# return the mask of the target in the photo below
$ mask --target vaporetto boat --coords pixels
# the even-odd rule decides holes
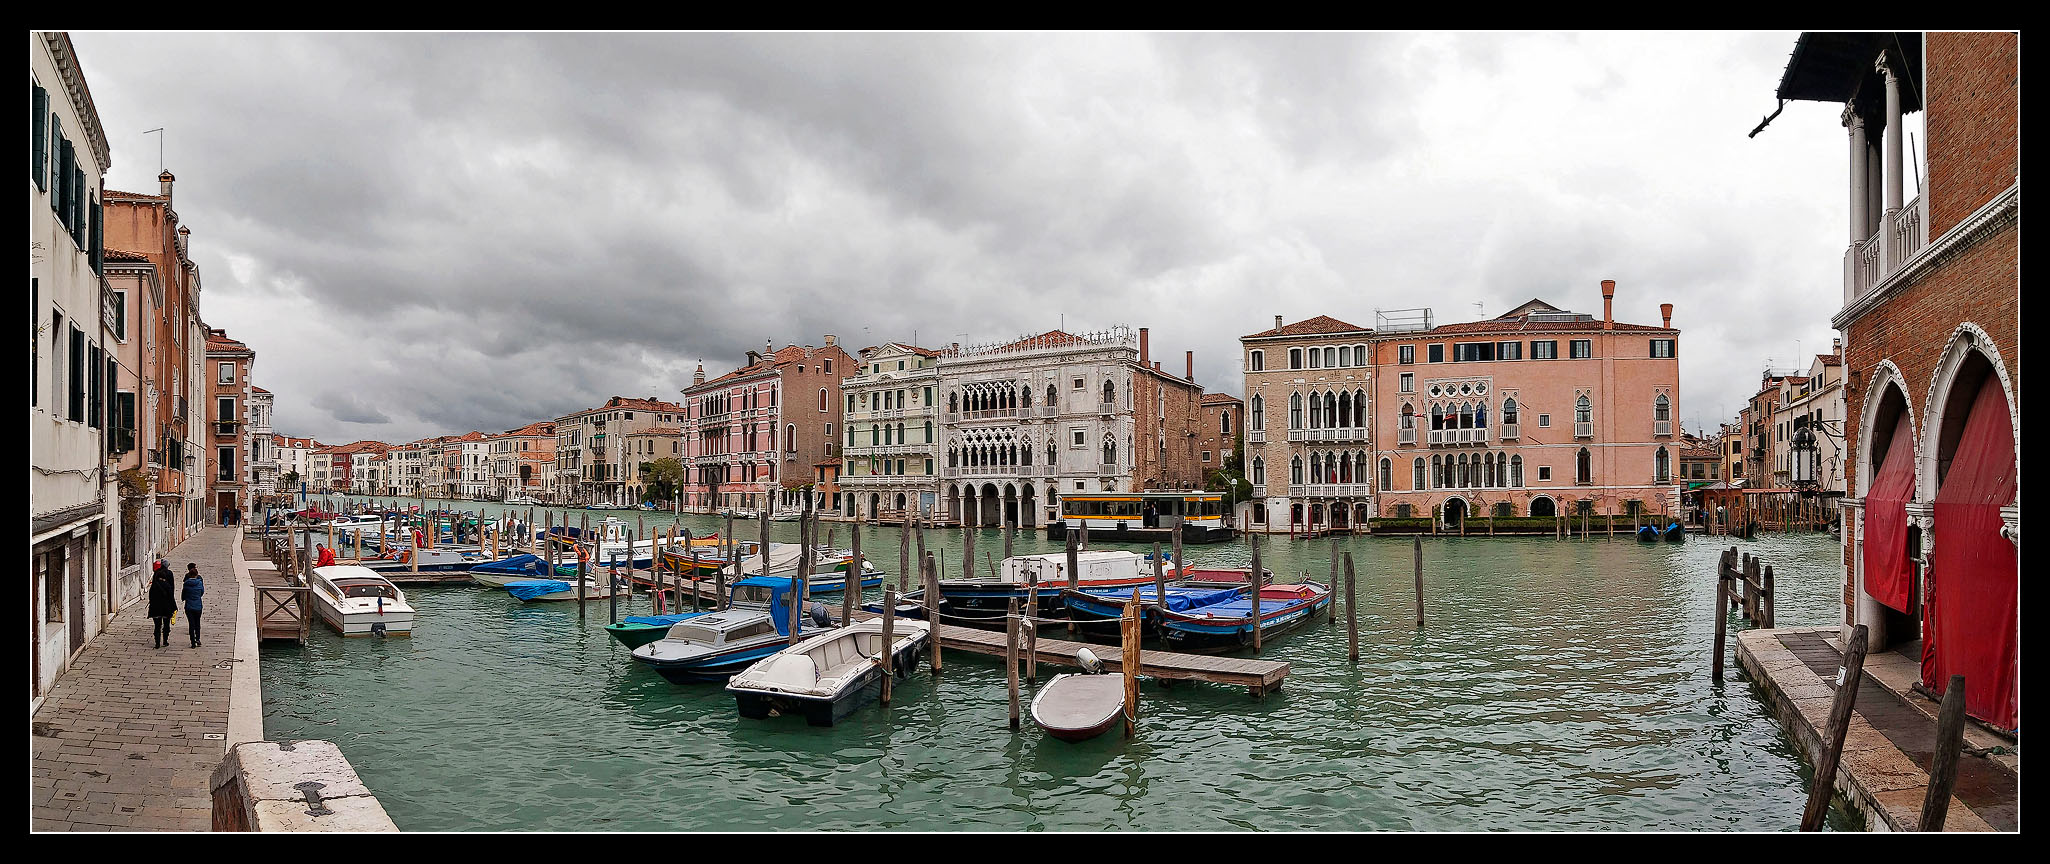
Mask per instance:
[[[415,612],[399,589],[370,569],[355,565],[334,565],[314,569],[309,588],[317,615],[344,636],[393,635],[409,635],[414,623]]]

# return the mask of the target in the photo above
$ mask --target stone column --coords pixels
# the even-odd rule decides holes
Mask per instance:
[[[1843,301],[1846,306],[1856,300],[1859,271],[1862,248],[1869,234],[1866,228],[1868,198],[1866,184],[1868,174],[1867,157],[1869,152],[1863,120],[1854,99],[1847,101],[1841,116],[1848,133],[1849,152],[1848,169],[1849,176],[1848,245],[1844,263],[1843,284]]]
[[[1903,137],[1900,80],[1883,52],[1876,64],[1876,70],[1883,75],[1885,83],[1885,126],[1881,141],[1884,154],[1884,172],[1883,176],[1884,206],[1879,226],[1880,264],[1883,271],[1890,271],[1897,263],[1898,246],[1893,229],[1903,202]]]

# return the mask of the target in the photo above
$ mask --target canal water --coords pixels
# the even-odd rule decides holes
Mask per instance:
[[[409,589],[420,616],[412,638],[346,640],[317,624],[307,646],[264,646],[261,658],[266,737],[335,741],[403,830],[977,829],[1312,830],[1793,829],[1799,823],[1809,772],[1734,663],[1724,686],[1711,685],[1715,541],[1424,538],[1426,627],[1414,628],[1409,538],[1343,539],[1357,561],[1362,660],[1346,662],[1343,616],[1274,640],[1261,656],[1293,664],[1284,689],[1261,700],[1221,685],[1144,683],[1138,735],[1070,744],[1006,726],[1005,676],[995,659],[953,652],[939,678],[922,665],[885,709],[871,704],[829,730],[789,717],[744,721],[720,685],[673,685],[636,664],[605,635],[606,605],[523,604],[500,592],[471,586]],[[1775,567],[1782,625],[1832,622],[1840,599],[1836,545],[1825,535],[1775,535],[1740,544]],[[1331,543],[1267,541],[1262,558],[1281,580],[1327,579]],[[896,569],[897,529],[864,527],[863,547],[886,571]],[[1191,562],[1244,566],[1251,554],[1245,542],[1188,548]],[[956,570],[961,533],[936,530],[926,540]],[[1043,536],[1019,535],[1017,552],[1057,551]],[[772,540],[795,541],[794,523],[771,523]],[[1001,533],[981,531],[977,550],[1001,550]],[[699,534],[717,529],[712,517],[682,517]],[[736,522],[742,537],[758,537],[760,523]],[[852,526],[828,523],[844,548]]]

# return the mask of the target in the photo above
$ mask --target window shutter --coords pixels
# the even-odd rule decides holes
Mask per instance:
[[[53,114],[53,138],[56,148],[53,157],[52,187],[50,200],[53,211],[58,213],[61,223],[64,219],[66,212],[67,179],[69,175],[69,165],[71,158],[71,147],[68,141],[62,139],[60,128],[55,125],[55,119]]]
[[[103,367],[101,350],[96,343],[88,348],[88,360],[87,425],[91,428],[102,428],[102,415],[101,410],[103,395]]]
[[[103,244],[103,202],[95,197],[89,200],[90,222],[90,260],[93,271],[97,274],[103,274],[104,249]]]
[[[46,167],[48,155],[48,93],[44,88],[32,84],[32,177],[38,190],[47,191]]]
[[[85,251],[87,246],[86,233],[86,215],[87,203],[85,177],[81,167],[73,167],[73,194],[71,202],[71,236],[81,251]]]

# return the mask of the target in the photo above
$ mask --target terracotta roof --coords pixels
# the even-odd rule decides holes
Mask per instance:
[[[537,421],[521,427],[507,431],[491,437],[495,438],[518,437],[533,437],[554,435],[554,421]]]
[[[785,365],[801,362],[818,353],[833,351],[845,352],[837,346],[823,346],[808,350],[802,346],[790,345],[762,357],[757,361],[700,384],[694,384],[683,392],[689,393],[717,386],[725,382],[767,372]],[[664,403],[659,403],[665,407],[660,410],[681,410],[681,406]]]
[[[1598,319],[1575,321],[1531,321],[1520,317],[1511,319],[1499,319],[1443,325],[1413,335],[1425,338],[1441,334],[1476,333],[1599,331],[1604,330],[1604,322]],[[1631,324],[1616,322],[1613,326],[1614,331],[1647,332],[1678,332],[1672,328]]]
[[[1229,394],[1219,393],[1206,393],[1201,397],[1200,404],[1206,405],[1217,404],[1242,404],[1242,400]]]
[[[1353,332],[1365,332],[1369,330],[1328,316],[1320,315],[1312,318],[1242,337],[1246,339],[1267,338]]]
[[[150,258],[144,253],[108,248],[103,250],[104,260],[109,262],[148,263]]]
[[[268,395],[271,395],[271,391],[265,389],[257,386],[252,386],[252,391],[256,393],[260,393]]]
[[[1838,366],[1842,365],[1842,358],[1840,354],[1832,354],[1830,355],[1817,355],[1817,359],[1822,361],[1825,366]]]

